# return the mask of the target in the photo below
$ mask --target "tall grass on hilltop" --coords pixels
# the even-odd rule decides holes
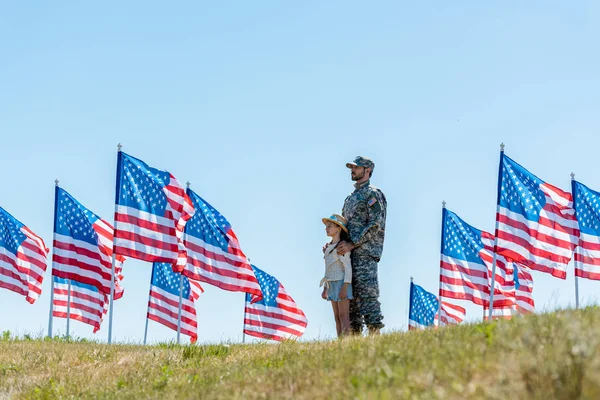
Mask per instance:
[[[600,308],[590,307],[582,310],[568,310],[505,321],[458,326],[443,329],[320,342],[275,344],[182,346],[171,344],[152,346],[98,344],[64,338],[48,340],[18,339],[7,333],[0,340],[0,398],[33,399],[88,398],[145,398],[168,399],[207,398],[328,398],[395,399],[400,398],[481,399],[553,399],[600,398]]]

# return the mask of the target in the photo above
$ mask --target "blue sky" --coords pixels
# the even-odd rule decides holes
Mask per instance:
[[[407,326],[409,277],[429,291],[438,290],[441,202],[478,229],[493,231],[500,141],[506,143],[507,154],[544,180],[568,191],[571,171],[590,188],[600,189],[597,163],[600,94],[599,7],[591,2],[395,2],[231,2],[218,4],[142,2],[32,3],[10,1],[0,4],[0,167],[5,177],[0,204],[51,244],[54,180],[90,209],[109,220],[113,215],[117,142],[130,154],[185,181],[229,219],[252,262],[281,281],[309,318],[305,339],[330,338],[335,331],[330,305],[320,299],[318,284],[323,272],[321,247],[327,239],[320,218],[340,210],[352,184],[344,163],[359,154],[371,157],[377,163],[373,181],[388,198],[388,229],[379,273],[386,330],[402,330]],[[206,291],[197,304],[200,342],[241,341],[244,296],[204,285]],[[142,341],[151,265],[132,259],[125,264],[125,297],[115,304],[115,341]],[[42,296],[33,306],[11,291],[0,291],[0,330],[34,334],[46,330],[49,306],[49,266]],[[540,311],[574,304],[572,267],[566,282],[535,272],[534,298]],[[596,302],[599,282],[581,281],[580,290],[584,303]],[[151,321],[148,339],[153,342],[175,338],[173,332]],[[107,324],[94,336],[89,326],[73,322],[73,334],[106,340]],[[467,305],[469,320],[481,318],[481,308]],[[54,327],[64,332],[65,320],[55,320]]]

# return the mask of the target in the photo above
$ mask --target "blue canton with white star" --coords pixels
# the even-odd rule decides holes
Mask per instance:
[[[259,283],[263,296],[261,300],[256,302],[255,304],[261,304],[267,306],[278,307],[277,300],[276,301],[279,291],[280,283],[277,279],[261,270],[252,264],[252,268],[257,279]],[[246,294],[246,301],[251,303],[253,296],[250,294]]]
[[[463,260],[474,263],[485,265],[479,254],[484,247],[482,240],[482,232],[466,223],[454,213],[444,208],[443,223],[442,254],[455,259]]]
[[[439,304],[435,295],[425,290],[420,286],[416,285],[411,282],[410,305],[409,319],[416,322],[421,325],[426,326],[430,326],[434,325],[434,321],[438,310]]]
[[[590,189],[581,183],[574,181],[573,184],[573,192],[576,215],[579,225],[580,231],[586,234],[600,236],[600,193]]]
[[[16,256],[19,248],[26,239],[26,235],[20,229],[25,226],[2,208],[0,206],[0,248],[4,248],[9,252]]]
[[[216,209],[194,192],[188,189],[187,194],[191,199],[196,211],[193,217],[187,223],[185,227],[185,233],[200,239],[206,243],[219,248],[227,253],[229,246],[229,240],[226,235],[230,231],[231,227],[229,223]]]
[[[163,191],[170,181],[170,174],[165,171],[161,171],[151,167],[142,161],[120,151],[121,165],[119,173],[118,204],[130,207],[156,215],[160,216],[164,216],[167,205],[167,198]]]
[[[180,280],[181,274],[173,272],[171,264],[167,263],[153,263],[152,285],[157,287],[175,296],[179,297],[180,289]],[[183,285],[182,297],[186,299],[191,299],[191,287],[188,278],[184,276]]]
[[[55,233],[74,238],[96,246],[98,242],[97,234],[93,228],[93,224],[101,218],[86,208],[67,192],[61,188],[57,188],[57,198],[55,222]]]
[[[545,183],[510,158],[503,154],[501,163],[500,202],[500,206],[507,208],[511,211],[525,216],[529,221],[538,221],[540,213],[546,203],[546,196],[539,186]]]

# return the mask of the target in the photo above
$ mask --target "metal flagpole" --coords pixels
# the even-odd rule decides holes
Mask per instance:
[[[67,334],[66,332],[67,339],[69,339],[70,333],[70,320],[71,300],[71,279],[69,279],[68,282],[68,288],[67,307]]]
[[[50,309],[49,314],[48,333],[48,337],[52,339],[52,335],[53,315],[53,309],[54,289],[54,278],[55,277],[51,276],[52,279],[51,284],[51,289]]]
[[[505,145],[501,142],[500,148],[501,148],[499,169],[498,182],[498,192],[497,203],[496,218],[495,229],[494,250],[492,272],[490,294],[490,301],[488,318],[491,322],[493,313],[493,305],[495,286],[495,280],[497,260],[497,250],[496,252],[498,241],[498,234],[499,224],[498,215],[500,211],[500,198],[502,171],[502,165]]]
[[[109,316],[108,339],[108,344],[112,344],[112,335],[113,313],[113,308],[115,288],[115,275],[116,253],[116,216],[118,209],[119,184],[119,180],[121,157],[121,151],[122,145],[119,143],[117,147],[118,149],[118,157],[116,179],[115,211],[114,221],[113,242],[113,246],[111,276],[111,291],[110,295]]]
[[[183,286],[184,280],[183,273],[181,273],[180,278],[179,298],[178,311],[177,337],[177,344],[180,344],[181,325],[182,313],[182,304]],[[188,190],[189,192],[190,184],[191,184],[188,180],[186,183],[186,194]],[[184,227],[184,232],[182,236],[182,238],[185,245],[185,229]]]
[[[442,214],[441,235],[441,239],[440,256],[441,258],[443,253],[444,239],[444,225],[446,213],[446,203],[444,200],[442,203]],[[442,279],[441,281],[442,273],[442,267],[440,261],[440,272],[439,281],[438,304],[438,308],[437,312],[438,320],[438,326],[441,317],[440,312],[441,308],[442,288]],[[411,284],[412,282],[412,276],[411,278]]]
[[[177,336],[177,344],[180,344],[181,324],[182,316],[182,306],[183,288],[184,278],[182,273],[180,276],[179,298],[178,313]]]
[[[410,326],[410,309],[412,305],[412,301],[410,301],[411,296],[412,294],[413,276],[410,277],[409,297],[409,309],[407,317],[408,319],[408,326]],[[438,308],[438,313],[439,311],[439,306]]]
[[[51,291],[50,308],[49,315],[48,334],[48,338],[52,338],[53,313],[54,288],[54,276],[51,275],[52,279],[51,284]],[[56,235],[56,219],[57,209],[59,181],[57,178],[55,181],[55,192],[54,213],[53,242],[55,241]],[[53,247],[53,255],[54,253],[54,245]]]
[[[575,288],[576,304],[576,308],[579,308],[579,294],[578,277],[576,273],[577,269],[577,257],[574,257],[575,281]],[[573,198],[573,202],[574,208],[576,207],[575,198],[576,193],[575,192],[575,175],[576,174],[572,173],[570,174],[571,178],[572,194]]]
[[[246,308],[247,304],[246,303],[246,299],[247,295],[248,294],[244,293],[244,311],[243,324],[242,335],[243,333],[242,339],[242,343],[245,344],[245,339],[246,333],[245,335],[245,330],[244,325],[245,327]]]
[[[151,276],[149,292],[147,310],[146,320],[145,327],[144,336],[144,340],[143,344],[146,345],[147,341],[147,336],[149,319],[148,317],[150,306],[151,292],[154,273],[154,262],[152,265],[152,272]]]

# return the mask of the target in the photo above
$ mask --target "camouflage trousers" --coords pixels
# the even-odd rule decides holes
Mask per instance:
[[[381,329],[385,325],[382,323],[383,317],[381,310],[381,304],[378,299],[379,297],[378,272],[378,261],[371,256],[357,254],[351,253],[352,273],[352,282],[354,299],[350,300],[350,323],[352,332],[356,334],[362,334],[364,324],[370,329]]]

